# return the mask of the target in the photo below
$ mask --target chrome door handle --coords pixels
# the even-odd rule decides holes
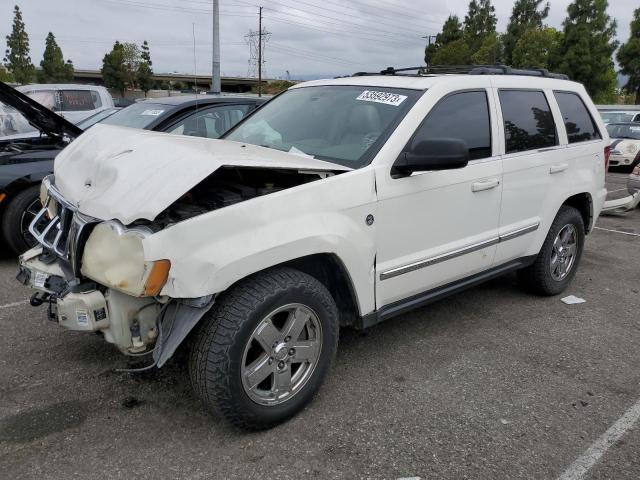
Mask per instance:
[[[476,192],[488,190],[497,187],[500,183],[499,179],[495,178],[484,180],[472,183],[471,190],[472,188],[472,192]]]
[[[568,164],[564,163],[566,164],[561,164],[551,165],[549,173],[552,174],[559,173],[564,171],[568,168]]]

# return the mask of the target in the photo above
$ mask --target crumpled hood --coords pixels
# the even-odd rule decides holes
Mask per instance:
[[[222,166],[266,167],[316,171],[349,171],[348,167],[303,156],[252,145],[235,142],[169,134],[101,124],[97,124],[82,135],[56,157],[54,169],[56,187],[66,199],[77,206],[82,213],[102,220],[117,219],[126,225],[138,219],[152,220],[160,213],[201,181]]]

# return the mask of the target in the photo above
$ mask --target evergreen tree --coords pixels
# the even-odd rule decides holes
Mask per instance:
[[[608,0],[574,0],[568,7],[568,15],[563,24],[564,30],[563,38],[559,49],[560,61],[558,68],[561,72],[568,74],[573,80],[583,83],[590,94],[597,101],[607,101],[614,93],[617,86],[612,56],[617,47],[617,40],[615,42],[616,22],[610,18],[606,11],[608,6]]]
[[[465,40],[461,38],[455,41],[446,44],[437,50],[437,51],[433,58],[433,65],[464,65],[469,63],[471,55],[471,52]]]
[[[127,86],[127,71],[124,58],[124,46],[120,42],[116,41],[111,51],[104,56],[103,61],[103,65],[101,71],[105,86],[118,90],[123,98]]]
[[[503,37],[504,53],[504,59],[506,64],[513,64],[512,56],[517,42],[525,33],[533,29],[541,30],[543,26],[543,21],[548,15],[550,7],[548,1],[540,8],[544,0],[516,0],[512,12],[506,33]]]
[[[454,15],[450,15],[445,22],[441,32],[437,34],[435,42],[427,47],[425,51],[425,63],[430,64],[434,58],[438,50],[444,46],[450,43],[461,39],[463,35],[462,26],[458,17]]]
[[[634,11],[634,17],[630,24],[631,31],[629,40],[621,46],[617,54],[617,59],[621,68],[621,72],[629,77],[628,81],[625,88],[630,94],[635,94],[635,104],[640,104],[640,7]]]
[[[471,62],[476,65],[495,65],[501,63],[502,55],[502,44],[500,35],[495,32],[491,32],[485,36],[480,47],[471,57]]]
[[[140,61],[137,73],[137,83],[139,88],[144,92],[146,97],[147,93],[151,88],[153,84],[152,75],[153,75],[151,58],[148,44],[145,39],[141,47]]]
[[[486,37],[496,31],[496,27],[497,19],[495,13],[495,9],[491,3],[491,0],[471,0],[468,11],[464,21],[464,37],[468,45],[472,55],[476,53],[481,47]]]
[[[8,72],[1,64],[0,66],[0,81],[5,82],[14,82],[14,79],[10,72]]]
[[[25,25],[22,18],[22,14],[17,4],[14,8],[14,16],[12,32],[10,35],[6,36],[7,44],[4,61],[7,68],[11,73],[16,82],[23,84],[29,83],[34,76],[35,68],[32,63],[29,54],[29,40],[28,35],[25,30]]]
[[[41,83],[61,83],[73,79],[73,64],[69,61],[65,64],[62,51],[58,45],[53,34],[49,32],[46,38],[43,59],[40,63],[41,69],[38,73],[38,81]]]
[[[521,68],[538,68],[553,69],[557,61],[557,56],[558,48],[562,38],[562,33],[551,27],[542,29],[533,28],[523,33],[516,43],[512,52],[512,59],[511,63],[514,67]]]

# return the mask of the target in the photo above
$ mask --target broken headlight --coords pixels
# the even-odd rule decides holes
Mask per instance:
[[[158,295],[166,282],[170,267],[170,260],[145,261],[142,242],[145,237],[153,233],[148,229],[139,227],[128,229],[118,222],[111,221],[101,223],[95,227],[87,240],[83,254],[81,271],[83,275],[103,285],[137,297]]]

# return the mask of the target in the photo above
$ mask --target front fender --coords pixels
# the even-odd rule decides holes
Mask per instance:
[[[375,224],[367,226],[366,217],[370,214],[375,215],[376,197],[373,170],[369,167],[301,185],[287,190],[256,198],[202,215],[177,224],[148,237],[144,242],[145,258],[149,260],[168,259],[172,262],[169,279],[161,293],[175,298],[191,298],[219,293],[248,275],[291,260],[318,253],[332,253],[341,259],[352,280],[361,314],[374,310],[374,296]]]

